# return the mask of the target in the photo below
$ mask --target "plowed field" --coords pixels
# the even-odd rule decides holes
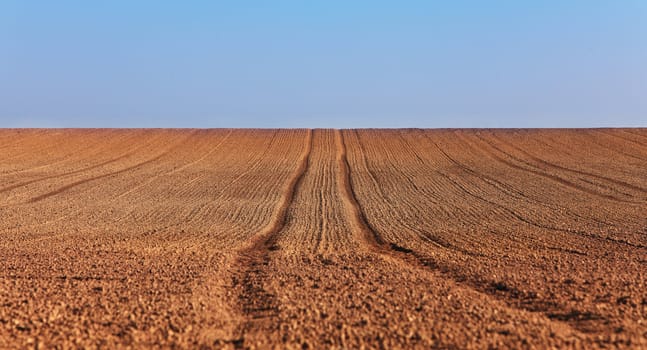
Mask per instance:
[[[647,348],[647,129],[523,130],[169,130],[0,130],[0,348],[100,347],[263,348],[547,348]]]

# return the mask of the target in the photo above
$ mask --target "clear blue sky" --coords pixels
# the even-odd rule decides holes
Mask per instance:
[[[558,127],[647,126],[647,1],[548,0],[544,1],[304,1],[160,1],[128,0],[94,1],[0,0],[0,127]]]

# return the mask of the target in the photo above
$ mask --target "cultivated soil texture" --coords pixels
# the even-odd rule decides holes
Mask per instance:
[[[288,348],[309,349],[332,348],[647,348],[647,129],[525,130],[227,130],[0,129],[0,348]]]

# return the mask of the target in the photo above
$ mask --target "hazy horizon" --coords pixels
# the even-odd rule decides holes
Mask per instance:
[[[151,1],[91,3],[69,0],[45,3],[10,0],[0,5],[0,128],[115,128],[562,128],[647,127],[647,2],[637,1],[548,1],[539,3],[458,1],[450,3],[364,1],[349,3],[336,1],[312,3],[295,1],[261,2],[207,2],[159,3]]]

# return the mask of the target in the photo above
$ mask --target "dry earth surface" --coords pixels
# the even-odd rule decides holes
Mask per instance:
[[[647,129],[529,130],[57,130],[4,130],[0,131],[0,348],[367,348],[647,348]]]

